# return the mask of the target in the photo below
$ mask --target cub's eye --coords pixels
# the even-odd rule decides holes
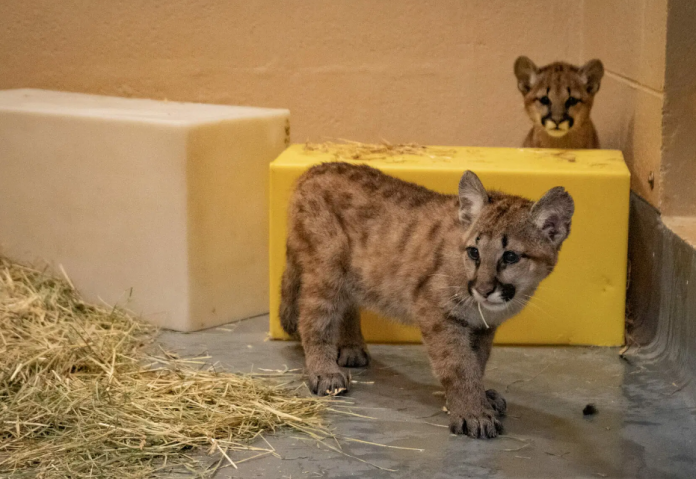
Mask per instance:
[[[577,104],[582,102],[583,101],[574,97],[569,97],[566,102],[565,104],[566,108],[569,108],[576,105]]]
[[[549,105],[551,102],[548,96],[545,96],[538,98],[538,100],[541,104],[545,105]]]
[[[516,263],[520,260],[520,256],[516,253],[512,251],[505,251],[502,257],[503,262],[507,264],[512,264]]]
[[[479,252],[479,250],[475,247],[469,247],[468,246],[467,251],[469,258],[475,261],[478,261],[480,257]]]

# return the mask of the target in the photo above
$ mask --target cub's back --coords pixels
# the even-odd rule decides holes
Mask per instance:
[[[336,199],[346,206],[351,206],[353,201],[362,199],[366,202],[389,203],[405,208],[415,208],[431,202],[441,201],[448,197],[416,184],[397,179],[384,173],[377,169],[364,164],[351,164],[343,162],[330,162],[314,166],[302,175],[298,181],[295,196],[301,196],[316,195],[320,192],[327,191],[334,195],[341,192],[344,197]]]
[[[453,195],[446,195],[435,192],[421,186],[395,178],[367,165],[356,165],[340,162],[333,162],[314,166],[300,177],[291,201],[290,219],[302,216],[307,221],[324,217],[327,213],[339,219],[343,226],[349,230],[364,229],[377,223],[385,223],[397,224],[408,220],[414,216],[427,211],[431,214],[442,214],[446,211],[455,216],[459,200]]]

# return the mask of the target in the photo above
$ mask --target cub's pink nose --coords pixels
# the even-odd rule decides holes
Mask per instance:
[[[474,288],[478,294],[480,294],[482,297],[487,298],[490,294],[494,292],[495,288],[495,284],[481,284],[483,285],[478,285]]]

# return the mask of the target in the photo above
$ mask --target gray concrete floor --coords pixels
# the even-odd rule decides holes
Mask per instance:
[[[450,435],[437,380],[432,376],[424,349],[419,345],[371,345],[372,365],[367,369],[353,370],[354,386],[346,400],[352,403],[352,411],[372,419],[332,413],[326,418],[338,435],[393,446],[419,449],[423,452],[382,447],[342,440],[341,446],[347,457],[296,434],[280,433],[267,438],[283,459],[267,456],[239,464],[239,469],[221,469],[215,478],[397,478],[406,477],[436,479],[453,478],[696,478],[696,405],[681,383],[659,367],[620,359],[616,348],[494,347],[485,382],[507,398],[508,416],[504,419],[505,435],[494,440],[477,440]],[[160,339],[164,345],[184,355],[206,354],[229,369],[240,372],[264,369],[302,368],[303,353],[298,343],[266,341],[267,316],[192,334],[165,332]],[[599,411],[595,417],[583,418],[583,407],[593,402]]]

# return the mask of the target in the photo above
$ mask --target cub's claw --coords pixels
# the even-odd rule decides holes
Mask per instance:
[[[506,401],[503,396],[493,389],[486,390],[486,397],[490,405],[498,416],[505,416],[506,410]]]
[[[468,414],[460,415],[450,414],[450,431],[454,434],[462,434],[467,435],[473,438],[478,438],[483,439],[496,437],[503,432],[503,426],[495,417],[495,412],[492,410],[485,410],[478,414]]]
[[[333,396],[342,395],[348,391],[350,382],[350,374],[347,375],[342,372],[329,372],[323,373],[309,374],[309,387],[312,393],[318,395],[329,395]]]

